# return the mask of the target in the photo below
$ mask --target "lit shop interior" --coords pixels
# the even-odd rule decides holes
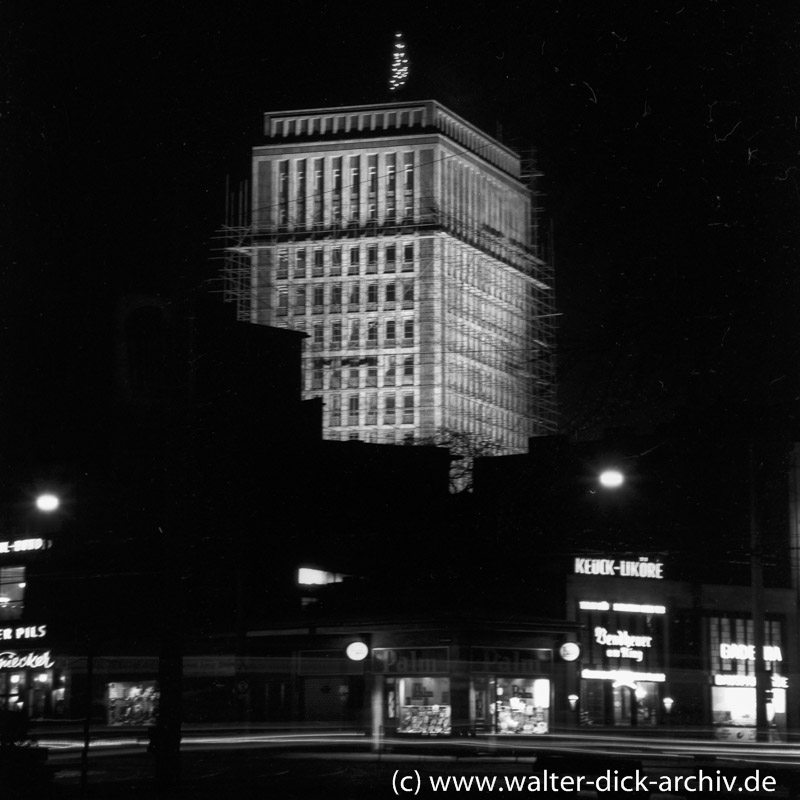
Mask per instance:
[[[705,620],[712,681],[711,694],[712,719],[716,738],[722,740],[749,740],[755,738],[756,706],[755,648],[751,643],[753,639],[753,621],[740,616],[713,616]],[[764,651],[763,655],[769,683],[766,695],[766,715],[768,725],[781,737],[786,731],[786,716],[788,680],[781,672],[784,662],[784,652],[781,620],[769,619],[765,621]]]

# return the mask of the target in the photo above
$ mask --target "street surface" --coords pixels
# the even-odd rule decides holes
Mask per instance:
[[[147,751],[145,743],[129,738],[117,746],[94,747],[90,750],[87,798],[212,798],[337,798],[369,798],[454,796],[489,796],[500,792],[530,797],[618,798],[638,796],[608,782],[594,786],[595,779],[631,776],[626,788],[635,788],[633,774],[649,782],[653,800],[725,796],[786,798],[800,781],[800,748],[793,745],[721,745],[706,741],[645,740],[633,737],[544,737],[534,740],[501,740],[497,748],[487,741],[463,740],[386,740],[383,752],[373,752],[367,737],[322,732],[318,734],[261,733],[247,736],[240,733],[194,735],[183,744],[181,792],[160,793],[154,779],[155,756]],[[54,771],[51,800],[71,800],[81,797],[81,753],[77,747],[50,751],[49,765]],[[706,775],[705,791],[698,792],[697,775]],[[757,791],[752,790],[756,775],[759,779]],[[582,786],[573,778],[583,776]]]

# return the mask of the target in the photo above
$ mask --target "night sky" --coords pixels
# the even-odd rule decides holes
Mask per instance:
[[[294,2],[154,3],[5,4],[0,22],[4,79],[2,157],[5,239],[1,289],[3,332],[0,396],[5,442],[28,444],[50,458],[60,431],[82,425],[111,382],[110,337],[117,298],[124,292],[182,293],[213,279],[219,264],[212,259],[213,235],[224,219],[226,179],[245,176],[251,147],[260,141],[261,116],[266,110],[384,101],[394,31],[403,30],[412,63],[407,99],[436,99],[515,148],[537,149],[547,221],[552,224],[559,310],[562,420],[566,433],[586,436],[612,424],[650,425],[679,413],[734,415],[739,407],[771,405],[788,420],[794,419],[799,357],[797,314],[800,135],[800,13],[794,3],[635,2],[408,3]]]

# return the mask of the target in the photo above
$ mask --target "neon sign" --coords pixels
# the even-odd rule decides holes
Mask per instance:
[[[607,611],[611,610],[624,613],[663,614],[667,613],[664,605],[641,604],[601,601],[579,601],[579,609],[591,611]]]
[[[755,675],[740,675],[714,674],[714,685],[718,686],[756,688],[756,679]],[[784,689],[788,689],[788,678],[773,673],[771,676],[771,683],[773,688]]]
[[[636,561],[599,558],[576,558],[574,560],[574,573],[584,575],[601,575],[615,577],[631,577],[657,579],[663,579],[663,562],[651,562],[645,559],[641,559]]]
[[[50,546],[50,541],[39,538],[26,539],[10,541],[0,541],[0,555],[7,554],[12,554],[35,551],[46,549]]]
[[[0,640],[9,641],[44,638],[47,633],[47,625],[40,625],[38,626],[28,626],[13,628],[0,628]]]
[[[645,654],[638,648],[650,648],[652,644],[652,636],[644,636],[630,635],[627,630],[619,630],[615,633],[611,633],[605,628],[597,626],[594,630],[595,639],[598,644],[610,647],[606,652],[606,658],[629,658],[641,663]]]
[[[634,682],[640,681],[665,682],[666,678],[664,673],[635,672],[624,670],[605,670],[583,669],[580,676],[585,679],[613,680],[627,685]]]
[[[0,653],[0,670],[5,669],[23,669],[27,668],[42,669],[50,669],[56,664],[50,657],[50,651],[40,652],[31,652],[23,655],[19,655],[15,652],[6,651]]]
[[[720,643],[720,657],[723,659],[729,659],[755,661],[755,646],[736,643]],[[766,645],[763,648],[763,657],[765,661],[782,661],[782,654],[780,646]]]

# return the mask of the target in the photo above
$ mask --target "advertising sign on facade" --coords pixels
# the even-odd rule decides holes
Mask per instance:
[[[449,651],[447,647],[436,647],[432,648],[374,648],[373,653],[373,670],[377,673],[412,674],[425,674],[441,672],[447,672],[449,668]]]
[[[574,573],[580,575],[658,579],[664,579],[662,562],[652,562],[646,559],[633,560],[577,557],[574,560]]]

